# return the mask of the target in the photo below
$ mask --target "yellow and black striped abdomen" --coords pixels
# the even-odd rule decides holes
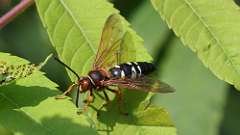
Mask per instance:
[[[152,63],[142,62],[127,62],[129,63],[125,63],[118,65],[117,65],[109,70],[111,74],[112,77],[115,78],[135,78],[139,77],[143,75],[146,75],[154,71],[155,69],[154,65]]]

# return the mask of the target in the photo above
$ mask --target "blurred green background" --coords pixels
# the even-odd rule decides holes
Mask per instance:
[[[158,78],[172,85],[177,91],[173,94],[164,95],[158,94],[152,99],[155,104],[165,107],[169,112],[178,130],[178,134],[183,135],[236,135],[240,134],[240,128],[238,128],[238,124],[240,124],[240,118],[236,115],[240,114],[240,110],[239,106],[240,102],[240,93],[224,82],[218,79],[204,66],[193,52],[182,44],[181,42],[166,25],[157,13],[152,7],[150,1],[138,0],[113,0],[115,7],[120,10],[122,15],[130,22],[132,26],[145,41],[145,45],[149,52],[154,57],[154,62],[158,68],[157,72]],[[0,30],[0,52],[7,52],[27,59],[33,63],[40,63],[50,53],[56,53],[50,44],[47,34],[42,25],[36,11],[36,7],[32,6],[4,28]],[[70,82],[63,67],[56,62],[52,60],[43,69],[48,77],[59,85],[61,90],[65,90]],[[5,3],[0,3],[0,15],[4,14],[9,9],[20,1],[18,0],[0,0],[0,1]],[[235,0],[237,4],[239,1]]]

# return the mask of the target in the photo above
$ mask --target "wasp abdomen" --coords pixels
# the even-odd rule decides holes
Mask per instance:
[[[118,65],[117,65],[109,70],[112,76],[112,77],[117,78],[134,78],[139,77],[143,75],[146,75],[154,71],[155,69],[154,65],[152,63],[142,62],[127,62],[129,63],[125,63]]]

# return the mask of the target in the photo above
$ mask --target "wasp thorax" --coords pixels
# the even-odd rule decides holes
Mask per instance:
[[[84,92],[90,89],[91,89],[91,82],[89,78],[87,77],[82,77],[78,80],[78,84],[80,85],[79,89],[80,87],[80,92]]]
[[[104,75],[99,71],[90,71],[88,75],[90,75],[88,76],[92,79],[92,83],[96,86],[97,86],[101,85],[101,81],[105,79]]]

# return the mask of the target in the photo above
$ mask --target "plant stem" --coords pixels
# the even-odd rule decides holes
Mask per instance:
[[[1,17],[0,18],[0,29],[1,29],[7,24],[15,18],[15,17],[26,9],[34,3],[34,0],[22,0],[22,1],[9,11]]]

